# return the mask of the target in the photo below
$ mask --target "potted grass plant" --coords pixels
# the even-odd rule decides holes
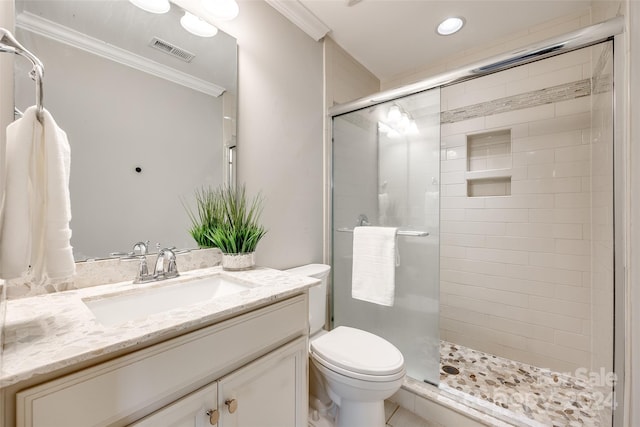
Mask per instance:
[[[191,222],[191,227],[188,231],[200,248],[211,248],[216,247],[214,243],[209,236],[210,232],[216,229],[221,222],[223,217],[223,213],[221,201],[217,190],[210,187],[203,187],[194,191],[196,209],[195,212],[191,209],[183,202],[183,203]]]
[[[222,251],[222,267],[226,270],[243,270],[252,268],[255,264],[255,250],[258,243],[266,233],[266,229],[258,222],[262,211],[262,199],[259,194],[249,201],[247,198],[245,185],[237,189],[228,186],[219,188],[215,194],[220,211],[220,219],[217,225],[213,228],[206,230],[206,236],[214,245]]]

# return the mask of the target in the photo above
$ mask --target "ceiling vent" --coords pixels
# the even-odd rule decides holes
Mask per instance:
[[[179,59],[186,62],[191,62],[195,55],[187,50],[180,48],[170,43],[160,39],[155,36],[148,45],[163,52]]]

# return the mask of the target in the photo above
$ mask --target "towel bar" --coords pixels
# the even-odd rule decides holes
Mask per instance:
[[[30,73],[31,78],[36,82],[36,105],[37,107],[36,116],[39,122],[43,124],[42,112],[43,114],[43,86],[44,68],[43,64],[39,59],[20,44],[15,38],[11,32],[3,28],[0,28],[0,52],[12,53],[26,58],[34,65]]]
[[[423,231],[402,230],[398,230],[397,234],[403,236],[420,237],[424,237],[429,236],[429,232]],[[354,229],[350,228],[338,228],[337,231],[340,232],[344,232],[353,233]]]

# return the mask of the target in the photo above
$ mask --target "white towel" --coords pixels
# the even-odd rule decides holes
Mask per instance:
[[[379,227],[367,226],[365,227],[355,227],[353,239],[352,295],[353,298],[386,306],[393,306],[395,290],[395,271],[397,256],[397,228],[389,227]]]
[[[5,195],[0,216],[0,277],[6,279],[18,278],[28,273],[37,285],[49,279],[69,279],[75,274],[75,265],[70,241],[71,233],[69,226],[71,215],[69,191],[70,149],[66,133],[59,128],[48,111],[43,111],[43,125],[36,119],[36,107],[29,107],[23,116],[7,127],[6,167],[5,172]]]

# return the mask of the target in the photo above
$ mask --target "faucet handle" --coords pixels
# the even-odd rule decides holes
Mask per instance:
[[[176,259],[176,255],[174,251],[175,247],[171,248],[165,248],[161,250],[164,259],[167,260],[167,265],[164,273],[166,278],[170,278],[177,277],[179,274],[177,267]]]
[[[141,257],[140,255],[140,262],[137,275],[133,283],[143,283],[152,279],[154,277],[150,274],[149,273],[146,258],[143,254]]]
[[[179,271],[178,273],[175,255],[169,259],[169,263],[167,269],[165,273],[165,277],[170,278],[176,277],[179,276]]]

